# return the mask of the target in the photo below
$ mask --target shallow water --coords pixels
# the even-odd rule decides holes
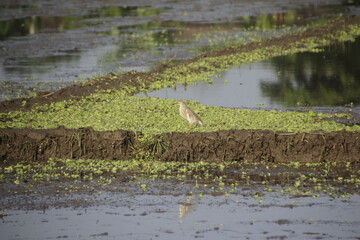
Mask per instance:
[[[8,167],[2,170],[0,189],[0,230],[2,239],[55,239],[59,238],[80,239],[98,238],[115,239],[191,239],[195,238],[214,239],[246,239],[286,238],[299,239],[355,239],[360,237],[360,218],[359,173],[357,164],[281,164],[269,164],[243,163],[219,164],[175,165],[170,162],[159,167],[155,165],[149,167],[151,174],[138,171],[152,163],[136,164],[131,168],[131,162],[124,164],[125,168],[119,167],[115,174],[112,165],[107,172],[104,167],[88,169],[86,175],[94,177],[89,181],[70,165],[66,167],[52,163],[14,168],[11,173]],[[181,169],[186,169],[186,177]]]
[[[193,49],[222,42],[225,36],[239,36],[245,41],[251,41],[250,37],[244,33],[245,29],[250,29],[250,33],[270,29],[276,32],[279,26],[301,26],[313,20],[323,19],[340,15],[357,15],[358,5],[345,3],[339,0],[324,1],[320,0],[304,1],[300,3],[292,1],[273,1],[259,0],[250,4],[246,1],[193,1],[189,2],[177,1],[145,1],[139,0],[127,2],[93,0],[84,2],[80,1],[31,1],[21,4],[11,1],[3,1],[0,6],[0,99],[30,95],[41,90],[53,91],[62,86],[82,81],[90,76],[110,71],[119,72],[129,70],[146,70],[162,61],[187,59],[199,52]]]
[[[229,239],[263,239],[270,238],[281,239],[285,238],[300,239],[355,239],[360,237],[360,195],[353,195],[349,198],[342,199],[338,198],[334,199],[327,196],[321,196],[316,198],[306,197],[298,197],[294,198],[276,193],[266,193],[262,198],[262,202],[244,194],[232,194],[228,197],[205,195],[200,199],[196,196],[178,195],[160,195],[124,193],[103,193],[99,198],[98,204],[86,207],[49,208],[42,210],[10,210],[4,211],[0,226],[2,238],[7,239],[56,239],[60,238],[79,239],[99,238],[114,239],[189,239],[197,238],[212,239],[224,238]],[[84,196],[90,199],[94,198],[94,195]]]
[[[270,108],[327,106],[335,107],[356,106],[360,105],[360,70],[357,66],[357,60],[360,55],[360,37],[354,42],[346,42],[326,47],[317,52],[305,52],[287,56],[276,57],[260,62],[251,63],[232,68],[224,72],[217,73],[212,79],[212,84],[201,82],[193,86],[178,85],[173,88],[164,89],[154,92],[147,93],[147,96],[174,99],[196,100],[205,105],[211,105],[235,108]]]

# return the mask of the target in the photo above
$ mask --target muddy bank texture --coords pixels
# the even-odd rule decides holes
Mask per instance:
[[[170,133],[159,136],[143,150],[158,158],[165,161],[245,161],[286,162],[360,162],[360,132],[349,132],[345,131],[332,133],[277,133],[269,131],[232,130],[226,131],[203,133]],[[82,158],[105,159],[125,159],[132,157],[134,146],[140,146],[136,142],[135,133],[123,130],[98,132],[90,128],[74,129],[59,128],[46,130],[24,129],[0,129],[0,157],[2,163],[10,163],[18,161],[43,161],[49,158],[65,158],[78,159]]]
[[[270,131],[264,131],[235,130],[231,131],[222,131],[211,133],[197,133],[190,136],[180,133],[173,133],[164,135],[164,141],[169,143],[169,147],[166,153],[162,155],[162,160],[187,161],[245,161],[290,162],[359,162],[360,158],[360,132],[347,132],[347,131],[327,133],[277,133]]]
[[[11,163],[15,161],[24,161],[28,162],[37,161],[44,161],[50,158],[63,158],[78,159],[82,158],[103,159],[125,159],[131,152],[131,145],[134,138],[134,134],[128,131],[120,130],[113,132],[107,131],[101,132],[97,132],[89,128],[71,129],[60,128],[56,129],[39,130],[37,129],[0,129],[0,159],[2,163]]]

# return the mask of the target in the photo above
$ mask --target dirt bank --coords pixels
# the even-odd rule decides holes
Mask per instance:
[[[169,144],[167,151],[160,157],[164,160],[183,161],[241,161],[245,160],[252,161],[283,162],[331,162],[359,162],[360,150],[360,145],[359,140],[360,136],[360,132],[345,132],[347,131],[328,133],[286,133],[266,131],[233,130],[231,131],[222,131],[210,133],[195,133],[190,135],[179,133],[169,133],[164,136],[164,141]]]
[[[12,163],[18,161],[25,161],[29,162],[36,161],[43,161],[52,158],[64,158],[77,159],[81,158],[104,159],[125,159],[131,152],[131,145],[134,140],[134,133],[128,131],[120,130],[112,132],[108,131],[101,132],[97,132],[89,128],[72,129],[58,128],[45,130],[33,129],[0,129],[0,159],[2,163]]]
[[[244,161],[289,162],[297,161],[302,162],[349,162],[358,163],[360,159],[360,132],[308,133],[276,133],[269,131],[232,130],[206,133],[169,133],[157,138],[143,149],[154,156],[164,161]],[[105,159],[126,159],[133,154],[132,146],[137,145],[134,133],[124,130],[97,132],[90,128],[72,129],[59,128],[46,130],[26,129],[0,129],[0,157],[2,163],[11,163],[19,161],[41,161],[51,158],[67,158],[78,159],[82,158]]]

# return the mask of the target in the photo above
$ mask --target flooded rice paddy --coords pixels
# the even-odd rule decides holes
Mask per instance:
[[[53,91],[63,86],[86,80],[90,76],[113,72],[120,72],[130,70],[147,70],[161,62],[188,59],[201,52],[203,48],[213,47],[220,44],[244,43],[253,41],[262,36],[268,37],[283,32],[285,27],[294,29],[314,21],[344,15],[358,15],[358,5],[347,1],[305,1],[300,3],[292,1],[255,1],[250,4],[246,1],[227,1],[223,2],[209,1],[194,1],[190,2],[176,1],[124,1],[126,2],[92,0],[86,2],[62,1],[61,3],[45,1],[31,1],[25,4],[3,1],[0,5],[0,52],[0,94],[2,99],[31,95],[39,91],[48,90]],[[265,101],[259,98],[255,104],[260,104]],[[267,70],[260,69],[258,75]]]
[[[2,186],[0,230],[4,239],[87,239],[91,238],[108,239],[217,239],[221,238],[236,239],[358,239],[360,235],[360,197],[358,193],[359,184],[358,179],[359,171],[357,165],[309,164],[247,164],[231,163],[216,165],[202,162],[188,165],[184,163],[160,163],[160,167],[154,167],[158,163],[140,162],[135,164],[131,162],[104,162],[109,164],[107,171],[103,162],[96,168],[79,175],[75,166],[63,170],[61,162],[70,166],[78,160],[53,160],[43,166],[39,165],[17,165],[13,169],[5,168],[5,181]],[[83,170],[82,165],[94,166],[97,161],[83,161],[78,168]],[[19,169],[28,169],[22,173]],[[45,181],[40,181],[43,176]]]
[[[336,166],[321,163],[315,168],[300,169],[295,165],[283,168],[250,164],[245,167],[224,169],[222,164],[200,167],[185,175],[179,171],[191,171],[186,164],[170,169],[166,168],[176,163],[159,163],[155,166],[167,167],[159,170],[150,168],[144,173],[145,164],[134,172],[128,172],[112,167],[107,170],[90,171],[67,169],[59,162],[55,170],[44,163],[31,163],[25,168],[18,164],[10,167],[5,165],[0,168],[0,238],[9,239],[218,239],[360,239],[359,163]],[[53,91],[65,85],[83,81],[91,75],[132,70],[147,70],[161,62],[188,59],[219,44],[226,45],[252,42],[262,37],[275,36],[286,31],[293,31],[314,21],[345,15],[359,15],[358,1],[265,1],[140,1],[41,1],[23,2],[3,1],[0,6],[0,99],[31,95],[41,90]],[[359,71],[356,64],[359,54],[359,38],[354,42],[346,42],[309,52],[273,58],[265,61],[238,66],[214,76],[212,84],[199,83],[195,86],[182,86],[147,94],[160,97],[199,100],[202,104],[241,108],[267,108],[341,106],[355,107],[359,105]],[[38,170],[31,173],[25,172],[33,167]]]

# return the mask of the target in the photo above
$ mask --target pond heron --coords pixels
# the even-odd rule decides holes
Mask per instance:
[[[186,106],[186,104],[180,101],[180,102],[175,103],[179,105],[179,111],[181,116],[189,122],[189,132],[193,123],[198,123],[201,125],[203,125],[204,124],[197,114],[190,109],[190,108]]]

